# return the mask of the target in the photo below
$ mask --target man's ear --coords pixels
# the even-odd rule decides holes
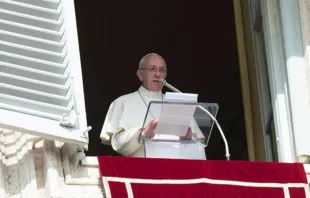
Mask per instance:
[[[140,81],[143,81],[143,71],[139,69],[138,69],[136,73]]]

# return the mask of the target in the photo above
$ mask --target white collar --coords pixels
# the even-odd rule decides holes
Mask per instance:
[[[147,90],[142,84],[138,90],[139,91],[141,95],[146,96],[152,97],[161,96],[162,94],[162,92],[161,91],[157,92]]]

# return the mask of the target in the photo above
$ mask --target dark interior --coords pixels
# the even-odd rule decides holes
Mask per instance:
[[[90,133],[90,142],[87,156],[110,155],[117,155],[110,146],[106,146],[101,143],[99,136],[106,113],[111,102],[119,96],[137,90],[140,84],[136,74],[140,58],[146,54],[152,52],[158,53],[164,57],[167,63],[168,71],[168,81],[183,92],[198,93],[200,102],[207,102],[218,103],[220,107],[217,118],[228,140],[230,149],[231,159],[236,160],[247,160],[247,149],[244,118],[237,50],[233,6],[233,1],[195,1],[175,0],[167,1],[163,0],[109,1],[86,1],[76,0],[75,2],[84,85],[88,125],[93,127]],[[206,150],[208,159],[225,159],[225,151],[223,142],[215,126]]]

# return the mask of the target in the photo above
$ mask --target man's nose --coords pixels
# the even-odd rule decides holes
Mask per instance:
[[[160,77],[160,70],[158,68],[155,73],[155,76]]]

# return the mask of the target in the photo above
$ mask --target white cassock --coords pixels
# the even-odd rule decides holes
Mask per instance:
[[[142,85],[137,91],[121,96],[112,102],[107,113],[100,136],[103,144],[111,144],[114,150],[124,156],[140,157],[144,157],[144,150],[142,142],[140,140],[141,129],[143,126],[143,124],[148,107],[150,101],[162,101],[164,96],[161,92],[152,92],[146,89]],[[147,118],[146,124],[154,118]],[[159,138],[164,135],[155,135],[154,139],[155,138]],[[169,139],[177,139],[178,137],[174,136]],[[203,135],[199,129],[199,136]]]

